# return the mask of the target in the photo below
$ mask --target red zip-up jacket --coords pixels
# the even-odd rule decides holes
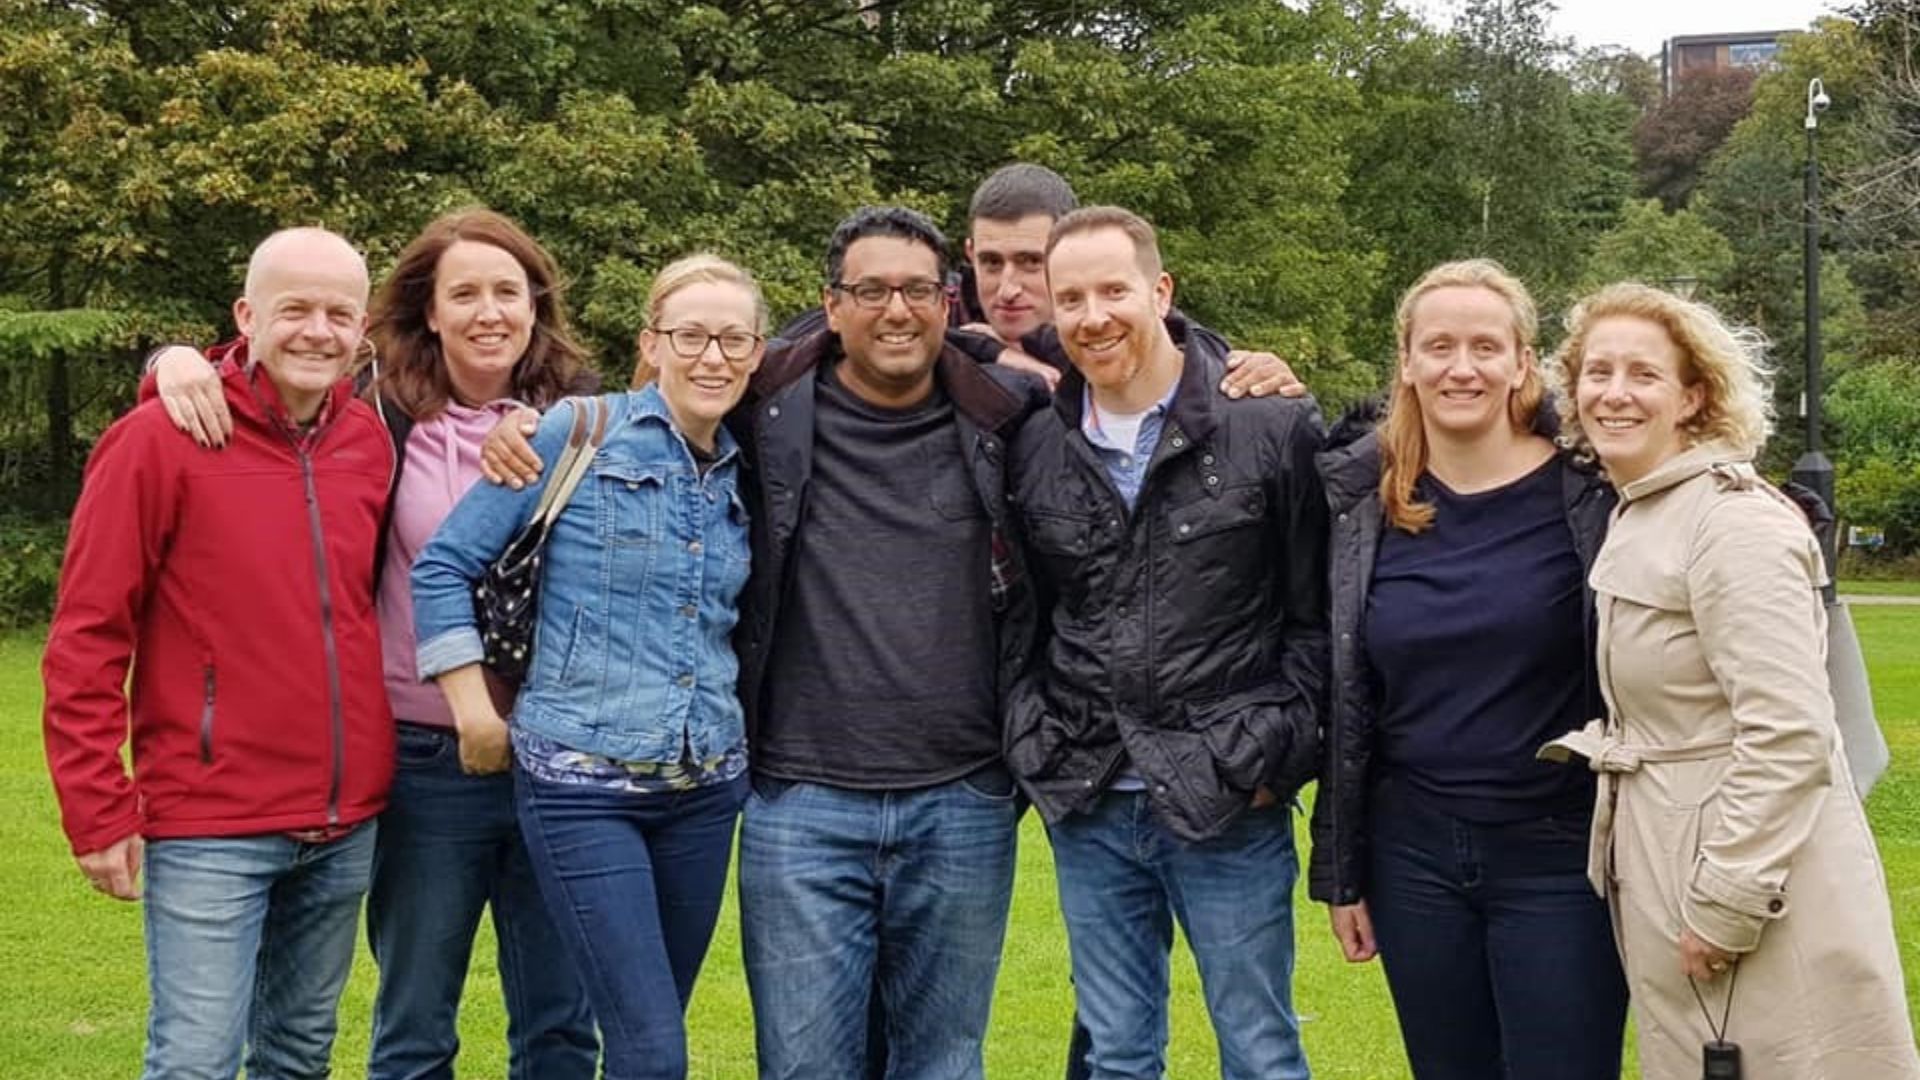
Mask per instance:
[[[202,448],[173,428],[159,400],[147,400],[106,430],[91,457],[71,526],[58,600],[43,661],[45,743],[66,832],[75,855],[101,850],[138,831],[150,839],[243,835],[350,826],[382,810],[392,774],[394,733],[383,683],[373,584],[376,546],[394,464],[391,439],[372,409],[336,386],[311,432],[296,431],[266,373],[248,371],[244,341],[226,353],[223,382],[235,429],[224,450]],[[128,777],[119,755],[131,732],[134,776]]]

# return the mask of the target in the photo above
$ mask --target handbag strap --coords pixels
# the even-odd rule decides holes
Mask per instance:
[[[566,449],[555,464],[554,480],[543,493],[532,520],[548,528],[561,514],[575,489],[585,476],[598,449],[604,442],[609,410],[600,398],[585,398],[575,400],[574,423]],[[585,434],[589,425],[593,427],[591,436]]]

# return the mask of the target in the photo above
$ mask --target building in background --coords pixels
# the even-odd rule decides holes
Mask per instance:
[[[1784,37],[1797,31],[1757,31],[1749,32],[1693,35],[1670,38],[1663,45],[1661,58],[1663,91],[1670,97],[1680,79],[1694,72],[1738,67],[1765,68],[1775,61]]]

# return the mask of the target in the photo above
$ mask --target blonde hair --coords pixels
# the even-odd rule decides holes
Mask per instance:
[[[1386,419],[1379,439],[1382,461],[1379,495],[1388,524],[1415,535],[1433,524],[1434,505],[1414,499],[1415,485],[1428,466],[1429,451],[1423,418],[1415,390],[1397,376],[1410,354],[1415,308],[1424,295],[1443,288],[1482,288],[1500,297],[1511,310],[1516,347],[1522,367],[1522,383],[1508,400],[1508,418],[1517,431],[1529,431],[1546,389],[1524,354],[1534,343],[1538,325],[1536,306],[1525,286],[1498,263],[1487,259],[1471,259],[1441,264],[1429,270],[1401,296],[1395,318],[1398,353]]]
[[[1558,408],[1563,422],[1563,440],[1584,456],[1592,456],[1592,445],[1578,419],[1577,388],[1588,335],[1596,322],[1607,317],[1635,317],[1659,325],[1675,344],[1682,360],[1681,382],[1701,389],[1700,407],[1680,425],[1690,444],[1720,440],[1745,454],[1757,454],[1772,430],[1771,374],[1765,358],[1766,340],[1757,330],[1729,325],[1716,311],[1702,303],[1686,300],[1660,289],[1633,282],[1608,285],[1577,303],[1568,316],[1568,335],[1548,364],[1559,390]]]
[[[752,297],[754,308],[753,331],[764,335],[768,329],[769,313],[762,290],[753,276],[737,264],[713,254],[701,252],[673,261],[656,274],[651,284],[646,301],[647,324],[640,333],[651,329],[660,316],[666,302],[673,295],[691,286],[702,284],[730,284],[740,287]],[[637,390],[657,377],[657,370],[639,343],[641,339],[636,335],[636,363],[630,386]]]

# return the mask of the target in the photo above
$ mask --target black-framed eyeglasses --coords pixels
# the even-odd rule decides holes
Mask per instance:
[[[909,307],[926,308],[933,306],[946,293],[941,282],[927,279],[915,279],[899,285],[890,285],[876,280],[864,279],[856,282],[836,282],[830,285],[830,289],[850,296],[858,306],[870,309],[883,309],[890,304],[892,295],[897,292]]]
[[[676,355],[686,359],[696,359],[703,355],[711,342],[718,342],[722,358],[732,362],[748,361],[763,340],[762,335],[742,330],[731,330],[713,334],[703,328],[691,326],[673,327],[652,326],[653,331],[666,337]]]

